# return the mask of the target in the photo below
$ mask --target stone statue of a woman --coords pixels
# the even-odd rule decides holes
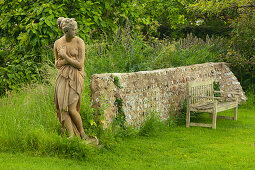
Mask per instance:
[[[55,61],[55,65],[58,70],[58,74],[56,80],[54,97],[54,101],[58,119],[62,125],[62,131],[64,132],[66,128],[70,135],[70,137],[77,136],[86,140],[88,140],[88,138],[84,131],[80,114],[79,115],[81,100],[81,94],[83,89],[84,83],[84,78],[86,77],[86,73],[84,71],[85,47],[84,41],[80,38],[76,36],[77,30],[77,22],[72,18],[66,18],[60,17],[57,22],[60,30],[64,32],[64,36],[59,39],[55,41],[54,47]]]

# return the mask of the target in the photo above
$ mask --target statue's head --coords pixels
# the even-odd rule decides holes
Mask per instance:
[[[57,23],[60,30],[62,31],[68,36],[74,37],[77,33],[77,23],[74,18],[69,18],[59,17]]]

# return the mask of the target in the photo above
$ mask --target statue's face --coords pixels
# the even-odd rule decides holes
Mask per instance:
[[[77,32],[77,25],[74,26],[76,27],[68,29],[67,33],[66,31],[66,36],[68,36],[70,38],[74,38],[76,36]]]

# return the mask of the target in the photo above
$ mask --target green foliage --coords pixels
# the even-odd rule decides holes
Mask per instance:
[[[174,118],[175,116],[175,123],[178,125],[182,125],[186,123],[186,119],[187,105],[187,100],[185,99],[181,104],[181,109],[175,113]],[[193,117],[194,119],[195,114],[194,116],[193,112],[191,112],[191,117]]]
[[[255,53],[255,28],[255,10],[248,12],[241,15],[238,19],[232,22],[231,26],[233,29],[231,39],[231,45],[232,49],[236,51],[241,53],[245,58],[249,59],[253,57],[254,57]]]
[[[90,75],[94,73],[113,72],[131,72],[143,70],[150,70],[154,69],[199,63],[210,61],[216,61],[215,57],[218,53],[215,49],[215,43],[202,45],[198,44],[184,49],[179,47],[183,45],[190,35],[174,44],[167,40],[158,40],[149,36],[151,35],[163,37],[163,34],[174,35],[170,39],[177,38],[182,33],[184,37],[186,32],[180,32],[181,29],[189,31],[188,26],[192,26],[202,17],[196,15],[196,11],[203,11],[202,16],[211,9],[204,5],[208,3],[209,7],[213,7],[214,3],[210,1],[204,1],[196,2],[192,1],[174,0],[160,1],[162,0],[126,1],[104,1],[100,0],[94,1],[86,1],[76,0],[68,1],[62,0],[52,1],[48,0],[38,1],[21,0],[19,1],[9,0],[11,1],[1,1],[0,24],[1,35],[0,48],[0,63],[1,73],[1,81],[0,94],[3,94],[6,90],[17,89],[20,87],[16,85],[22,83],[26,84],[32,81],[43,81],[39,71],[42,63],[46,61],[54,63],[54,56],[51,50],[53,43],[61,34],[56,25],[56,21],[59,16],[72,17],[77,20],[79,29],[79,37],[83,38],[91,46],[87,46],[86,72]],[[234,50],[244,52],[246,48],[245,44],[253,44],[255,43],[239,43],[240,37],[251,37],[245,40],[253,41],[251,30],[254,30],[252,24],[248,25],[244,21],[242,26],[236,22],[231,22],[237,29],[231,34],[236,35],[232,40],[234,46],[240,48]],[[218,21],[229,24],[231,20],[222,18],[213,17],[215,13],[226,13],[226,9],[232,9],[231,4],[237,3],[232,1],[222,6],[216,5],[215,8],[222,8],[213,13],[208,19],[204,16],[202,25],[206,26],[211,25],[215,26]],[[253,55],[253,46],[250,45],[248,53]],[[234,18],[238,15],[233,15],[228,12],[229,18]],[[171,28],[171,32],[164,32],[164,28]],[[20,78],[9,78],[7,74],[10,74]],[[238,3],[234,7],[241,7],[242,3]],[[32,63],[32,67],[25,63]],[[28,71],[22,72],[20,68]],[[219,4],[225,1],[221,1],[216,3]],[[22,64],[20,61],[26,61]],[[15,69],[11,65],[15,65]]]
[[[142,136],[147,137],[155,136],[158,132],[160,128],[161,130],[164,126],[164,124],[155,114],[151,113],[145,120],[142,125],[141,125],[139,130],[138,135]]]
[[[62,138],[60,134],[61,134],[61,127],[59,123],[56,118],[56,115],[54,111],[53,100],[53,86],[48,87],[40,85],[39,86],[30,88],[18,93],[9,93],[9,95],[1,99],[0,119],[1,125],[0,138],[1,146],[1,151],[9,151],[22,152],[27,151],[32,152],[37,154],[56,155],[60,155],[64,157],[72,157],[80,159],[84,159],[89,152],[90,148],[81,141],[82,140],[76,139],[67,139],[66,137]]]
[[[217,61],[217,59],[218,51],[214,50],[215,47],[214,47],[217,40],[212,37],[212,38],[207,37],[205,41],[192,35],[193,34],[188,34],[186,38],[181,39],[176,42],[171,43],[173,44],[164,45],[164,43],[160,44],[161,48],[160,49],[159,54],[155,54],[158,56],[153,57],[150,64],[151,65],[150,67],[154,69],[163,68],[175,67],[200,63],[211,62]]]
[[[146,46],[141,37],[139,35],[133,39],[126,37],[122,36],[118,37],[118,34],[116,38],[112,43],[100,42],[87,47],[87,59],[85,65],[86,72],[89,76],[95,73],[102,73],[109,72],[107,73],[122,72],[130,72],[142,70],[146,70],[146,65],[147,55],[149,55],[146,50]],[[125,35],[124,31],[121,35]]]
[[[215,82],[214,80],[213,85],[214,92],[215,91],[220,91],[220,86],[219,82]],[[221,94],[219,93],[214,93],[214,97],[221,97]]]
[[[246,95],[248,99],[241,107],[248,109],[248,110],[253,108],[254,105],[255,107],[255,90],[253,89],[251,90],[247,92],[246,91]]]
[[[123,24],[128,17],[130,22],[138,18],[139,18],[139,9],[129,2],[101,1],[86,1],[84,2],[80,0],[76,1],[65,1],[60,0],[56,1],[45,0],[41,1],[29,1],[23,0],[19,2],[11,0],[13,1],[4,1],[1,7],[2,12],[1,13],[1,28],[5,33],[5,35],[11,36],[13,42],[17,37],[19,45],[29,48],[36,48],[52,44],[56,40],[60,33],[56,25],[57,18],[61,16],[68,17],[72,17],[77,20],[79,28],[79,35],[86,40],[90,39],[92,31],[101,33],[105,32],[110,35],[117,29],[116,23]],[[119,22],[123,16],[125,20],[123,23]]]
[[[155,36],[166,36],[164,35],[165,33],[163,32],[158,32],[158,26],[160,31],[161,30],[165,28],[170,28],[174,30],[179,29],[177,28],[188,23],[188,22],[186,18],[186,11],[185,6],[182,0],[164,0],[166,1],[158,0],[144,0],[140,2],[144,5],[144,13],[145,13],[149,16],[148,20],[147,17],[145,21],[145,26],[143,27],[143,31],[148,34],[150,33],[154,35]],[[150,29],[150,23],[154,23],[155,26],[153,28],[155,29]]]
[[[113,81],[115,85],[119,88],[124,88],[120,85],[119,78],[116,76],[112,76],[114,77],[114,81]]]
[[[20,87],[16,85],[30,83],[34,81],[40,82],[42,78],[38,70],[41,70],[41,63],[47,59],[44,54],[47,50],[46,46],[51,45],[60,32],[55,25],[56,21],[54,15],[62,15],[64,11],[57,6],[51,3],[47,3],[30,1],[3,1],[0,8],[1,12],[0,14],[1,20],[0,29],[2,33],[1,37],[1,41],[0,45],[1,49],[0,56],[4,63],[0,66],[1,70],[1,80],[3,81],[0,93],[1,95],[6,90],[16,89]],[[12,74],[12,77],[8,77],[8,74]]]
[[[195,33],[196,36],[202,37],[207,34],[211,35],[215,35],[227,37],[231,36],[231,31],[232,29],[231,24],[238,21],[241,15],[245,14],[247,11],[254,10],[254,5],[255,5],[253,0],[222,0],[218,1],[214,0],[200,0],[198,1],[190,1],[185,5],[187,12],[187,19],[190,24],[186,26],[183,30],[183,32],[189,33],[188,31]]]
[[[122,108],[123,104],[123,100],[121,98],[117,98],[115,102],[116,103],[114,103],[117,108],[117,114],[113,123],[114,125],[112,126],[119,126],[123,128],[124,129],[125,129],[125,125],[126,119],[125,121],[125,116],[124,112]]]
[[[36,64],[35,62],[31,61],[31,56],[29,55],[25,55],[24,57],[20,57],[20,59],[15,59],[8,62],[7,62],[5,67],[0,67],[0,95],[4,93],[5,93],[6,90],[16,89],[17,90],[21,88],[21,86],[17,86],[17,84],[21,84],[32,83],[42,80],[42,78],[40,72],[38,68],[41,64]]]
[[[232,19],[239,15],[238,14],[238,13],[244,11],[242,10],[246,8],[250,8],[254,7],[254,1],[252,0],[222,0],[218,1],[212,0],[201,0],[197,1],[194,1],[190,3],[186,6],[189,12],[190,12],[194,15],[199,18],[205,18],[205,19],[218,17],[223,20],[227,21],[228,19],[232,18]]]
[[[241,83],[241,84],[246,91],[254,89],[255,85],[255,45],[254,47],[255,41],[255,19],[254,10],[248,10],[247,8],[246,12],[242,13],[237,19],[232,21],[231,27],[233,28],[230,39],[227,43],[223,44],[219,44],[219,46],[223,46],[225,49],[219,54],[219,59],[226,62],[231,63],[231,68]]]
[[[109,72],[107,73],[126,72],[132,72],[139,71],[150,70],[188,65],[200,63],[211,62],[217,61],[217,57],[219,54],[219,52],[215,45],[218,41],[218,39],[206,37],[206,42],[192,35],[188,35],[187,38],[182,39],[176,42],[172,42],[166,39],[164,40],[159,40],[156,38],[152,38],[145,42],[143,36],[136,36],[136,34],[131,34],[126,28],[116,35],[112,43],[108,43],[104,42],[91,45],[87,46],[87,52],[86,54],[87,58],[85,63],[85,67],[86,73],[90,76],[96,73],[102,73]]]
[[[136,26],[143,24],[148,17],[149,16],[143,14],[143,5],[135,4],[139,2],[133,1],[115,1],[111,0],[106,2],[102,0],[92,1],[71,0],[73,1],[61,0],[52,1],[50,0],[35,1],[29,0],[21,0],[17,1],[11,0],[7,1],[1,1],[0,12],[0,61],[1,77],[2,81],[0,89],[0,94],[3,94],[7,90],[17,89],[18,85],[23,82],[24,84],[29,83],[33,80],[37,80],[39,83],[42,79],[38,73],[38,67],[40,71],[40,63],[49,60],[54,63],[54,56],[52,55],[48,58],[43,54],[48,53],[48,49],[51,48],[55,40],[60,37],[61,33],[56,24],[57,18],[61,16],[66,17],[72,17],[77,20],[79,29],[79,36],[86,41],[90,42],[94,39],[101,38],[101,34],[106,38],[111,37],[116,32],[118,27],[124,27],[127,22],[139,33],[141,29]],[[9,74],[12,74],[16,77],[20,76],[19,81],[15,78],[13,79],[8,77]],[[20,63],[20,61],[24,61],[32,63],[33,67],[25,63]],[[21,72],[21,68],[28,71]],[[11,66],[8,65],[15,65],[15,69]],[[150,25],[150,23],[145,24]]]

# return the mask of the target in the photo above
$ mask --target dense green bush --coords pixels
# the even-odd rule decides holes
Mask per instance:
[[[238,78],[245,90],[253,90],[255,86],[255,30],[255,11],[253,10],[249,10],[244,13],[236,20],[233,21],[231,25],[233,29],[231,33],[231,37],[225,45],[223,44],[218,44],[224,46],[225,46],[225,50],[223,50],[220,56],[220,59],[229,63],[231,63],[231,68],[232,70]]]
[[[21,54],[18,57],[12,60],[8,61],[4,67],[0,67],[0,95],[4,93],[5,93],[6,90],[14,89],[18,90],[22,87],[17,85],[21,84],[32,83],[37,82],[42,80],[42,78],[39,69],[41,70],[40,63],[36,63],[31,59],[32,55],[27,54],[22,57]]]

